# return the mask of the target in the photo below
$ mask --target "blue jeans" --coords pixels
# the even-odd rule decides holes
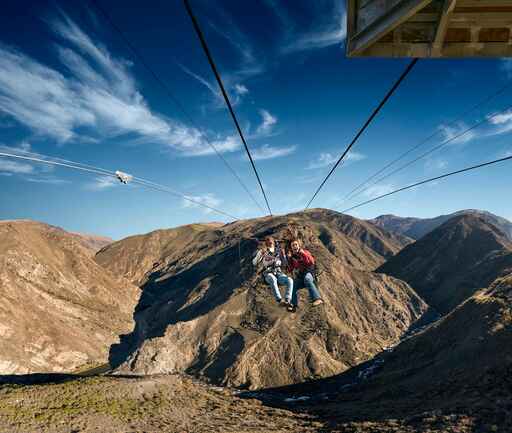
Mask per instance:
[[[309,272],[308,272],[302,276],[300,274],[299,277],[294,280],[294,285],[295,289],[292,296],[292,302],[291,300],[292,305],[297,306],[298,304],[298,290],[304,287],[307,287],[311,301],[314,301],[321,298],[319,291],[315,283],[313,275]]]
[[[289,277],[283,273],[279,273],[275,276],[272,272],[265,275],[265,280],[270,287],[272,288],[274,296],[277,301],[280,301],[282,298],[278,285],[285,285],[287,289],[285,297],[288,302],[292,299],[293,289],[293,279]]]

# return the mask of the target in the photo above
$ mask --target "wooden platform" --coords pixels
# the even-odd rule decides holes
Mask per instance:
[[[352,57],[512,57],[512,0],[347,0],[347,56]]]

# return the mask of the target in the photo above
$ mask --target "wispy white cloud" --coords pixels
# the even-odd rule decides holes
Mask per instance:
[[[95,122],[93,115],[82,107],[76,100],[76,93],[72,90],[67,81],[61,74],[36,62],[13,49],[0,45],[0,110],[14,118],[18,121],[39,133],[49,135],[61,141],[70,140],[74,135],[73,129],[79,125],[91,125]]]
[[[225,102],[221,92],[218,86],[214,81],[210,81],[198,74],[192,71],[183,65],[179,64],[180,68],[187,74],[198,82],[207,89],[212,98],[211,104],[205,108],[220,109],[225,107]],[[230,80],[224,77],[223,81],[229,95],[230,102],[232,106],[236,106],[240,104],[245,96],[249,93],[249,89],[244,85],[240,83],[231,83]]]
[[[93,191],[103,191],[114,187],[119,185],[119,184],[118,180],[112,177],[102,176],[98,176],[100,177],[96,177],[94,181],[86,184],[86,189]]]
[[[297,150],[297,146],[293,145],[289,146],[273,146],[265,144],[257,148],[251,149],[251,154],[254,160],[264,160],[273,159],[286,156],[292,154]],[[244,158],[247,159],[246,155]]]
[[[364,190],[363,194],[366,198],[371,199],[391,192],[396,188],[391,184],[376,184],[378,185],[373,185]]]
[[[312,20],[314,23],[312,28],[304,32],[303,31],[297,32],[297,27],[289,28],[285,30],[285,34],[288,35],[288,40],[281,48],[281,52],[285,54],[294,52],[318,49],[342,44],[346,37],[346,13],[342,1],[330,1],[328,2],[322,2],[313,5],[317,8],[313,11],[321,18],[317,21]],[[283,24],[290,26],[290,21],[289,16],[280,11],[278,13]],[[277,4],[275,1],[270,3],[276,11],[285,6]]]
[[[29,182],[36,183],[55,185],[60,185],[72,183],[70,181],[52,176],[46,176],[44,177],[27,177],[25,180]]]
[[[316,169],[325,167],[334,164],[340,157],[328,152],[322,152],[317,158],[309,163],[306,169]],[[365,155],[357,152],[349,152],[344,159],[344,163],[348,164],[360,161],[365,159],[366,157]]]
[[[506,150],[499,152],[496,156],[497,159],[511,157],[512,155],[512,149],[506,149]]]
[[[488,117],[489,121],[493,127],[493,128],[488,135],[499,135],[507,133],[512,131],[512,110],[507,110],[509,111],[490,117]]]
[[[498,114],[490,118],[490,122],[495,125],[508,124],[511,120],[512,122],[512,110],[510,110],[503,113]]]
[[[30,174],[34,173],[34,167],[30,164],[17,162],[17,161],[8,160],[0,158],[0,172],[4,174]]]
[[[208,206],[214,207],[218,207],[222,202],[221,200],[217,198],[214,194],[208,192],[208,194],[196,196],[188,195],[186,196],[190,199]],[[182,208],[201,208],[205,214],[210,214],[214,210],[203,207],[196,203],[183,199],[182,202]]]
[[[224,137],[218,136],[215,138],[209,140],[219,153],[234,152],[240,149],[241,145],[241,142],[238,136],[234,135]],[[182,151],[184,155],[189,156],[205,156],[214,154],[215,150],[209,146],[198,146],[192,139],[189,146],[187,140],[184,140],[183,144],[184,144]]]
[[[294,30],[296,26],[295,22],[288,12],[288,9],[280,4],[279,0],[264,0],[264,2],[271,10],[276,18],[277,18],[281,25],[283,30],[288,34]]]
[[[52,174],[54,170],[54,166],[44,165],[38,163],[34,163],[23,160],[6,159],[8,157],[0,157],[0,172],[4,175],[16,175],[19,179],[33,183],[60,184],[68,183],[68,181],[59,178]],[[30,143],[25,140],[15,145],[6,146],[0,143],[0,152],[43,159],[46,159],[46,157],[35,152]]]
[[[441,126],[439,129],[445,141],[451,140],[449,144],[464,144],[469,142],[473,140],[478,137],[478,133],[474,130],[470,130],[466,132],[464,132],[468,127],[465,123],[461,122],[456,125],[444,126],[446,125]]]
[[[271,133],[274,127],[277,123],[277,118],[268,111],[262,108],[259,112],[262,118],[261,124],[257,127],[256,134],[260,136],[267,135]]]
[[[240,96],[248,94],[249,92],[248,88],[245,85],[241,84],[235,84],[234,87],[236,94],[240,95]]]
[[[213,81],[211,82],[205,78],[198,74],[192,71],[184,65],[179,64],[180,68],[188,75],[193,78],[201,84],[209,91],[216,101],[217,105],[221,106],[223,102],[222,95],[217,85]]]
[[[222,19],[227,25],[222,29],[212,21],[209,21],[210,26],[233,47],[238,51],[241,56],[244,63],[249,64],[256,62],[252,46],[243,32],[241,32],[235,22],[228,16],[226,12],[218,9],[218,12],[222,12],[221,15]]]
[[[30,152],[32,152],[32,146],[29,142],[25,141],[23,141],[18,144],[13,146],[10,146],[12,149],[20,151],[25,153]]]
[[[44,65],[11,47],[0,45],[0,111],[8,115],[38,134],[48,136],[62,143],[92,138],[98,135],[102,137],[133,136],[135,141],[151,141],[186,155],[209,155],[208,144],[200,132],[181,123],[152,112],[147,102],[139,91],[130,70],[131,64],[125,60],[116,58],[102,45],[94,41],[69,18],[63,14],[60,18],[50,22],[51,27],[64,42],[56,46],[56,51],[62,64],[68,72],[64,74]],[[222,151],[233,151],[231,139],[217,137]]]
[[[263,52],[256,54],[254,46],[245,33],[241,30],[236,22],[228,13],[228,12],[217,4],[215,10],[220,21],[219,26],[212,21],[209,22],[210,26],[223,38],[233,47],[238,54],[236,65],[223,73],[223,76],[226,86],[231,89],[238,83],[242,82],[250,78],[263,73],[266,71],[265,57]],[[236,58],[236,55],[231,58]]]

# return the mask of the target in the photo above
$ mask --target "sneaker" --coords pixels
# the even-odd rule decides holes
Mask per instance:
[[[278,301],[278,305],[281,307],[286,307],[288,306],[288,302],[283,299],[281,299]]]
[[[313,301],[312,305],[315,306],[321,305],[325,303],[324,302],[322,299],[315,299],[317,300]]]
[[[296,306],[289,304],[287,307],[287,311],[291,313],[295,313],[297,310],[297,306]]]

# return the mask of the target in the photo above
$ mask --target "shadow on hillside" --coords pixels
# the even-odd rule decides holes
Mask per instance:
[[[52,384],[56,384],[80,379],[83,377],[76,374],[64,373],[32,373],[34,374],[12,375],[6,375],[0,376],[0,385],[33,385]]]
[[[166,270],[153,273],[142,288],[142,293],[134,314],[135,326],[133,332],[121,336],[121,342],[110,347],[109,362],[112,367],[116,368],[129,358],[144,341],[163,336],[168,326],[180,322],[191,321],[212,311],[218,306],[227,302],[234,292],[250,280],[254,273],[246,257],[241,256],[239,243],[219,250],[187,268],[178,271],[166,279]],[[244,241],[246,249],[249,243],[253,250],[257,244],[256,240],[248,239]],[[169,263],[168,268],[172,267],[176,263]]]
[[[128,379],[139,380],[144,378],[144,376],[127,374],[106,374],[104,373],[92,375],[85,375],[73,373],[30,373],[32,374],[6,375],[0,375],[0,387],[3,385],[24,385],[28,386],[35,385],[49,385],[75,381],[98,376],[116,379]]]

